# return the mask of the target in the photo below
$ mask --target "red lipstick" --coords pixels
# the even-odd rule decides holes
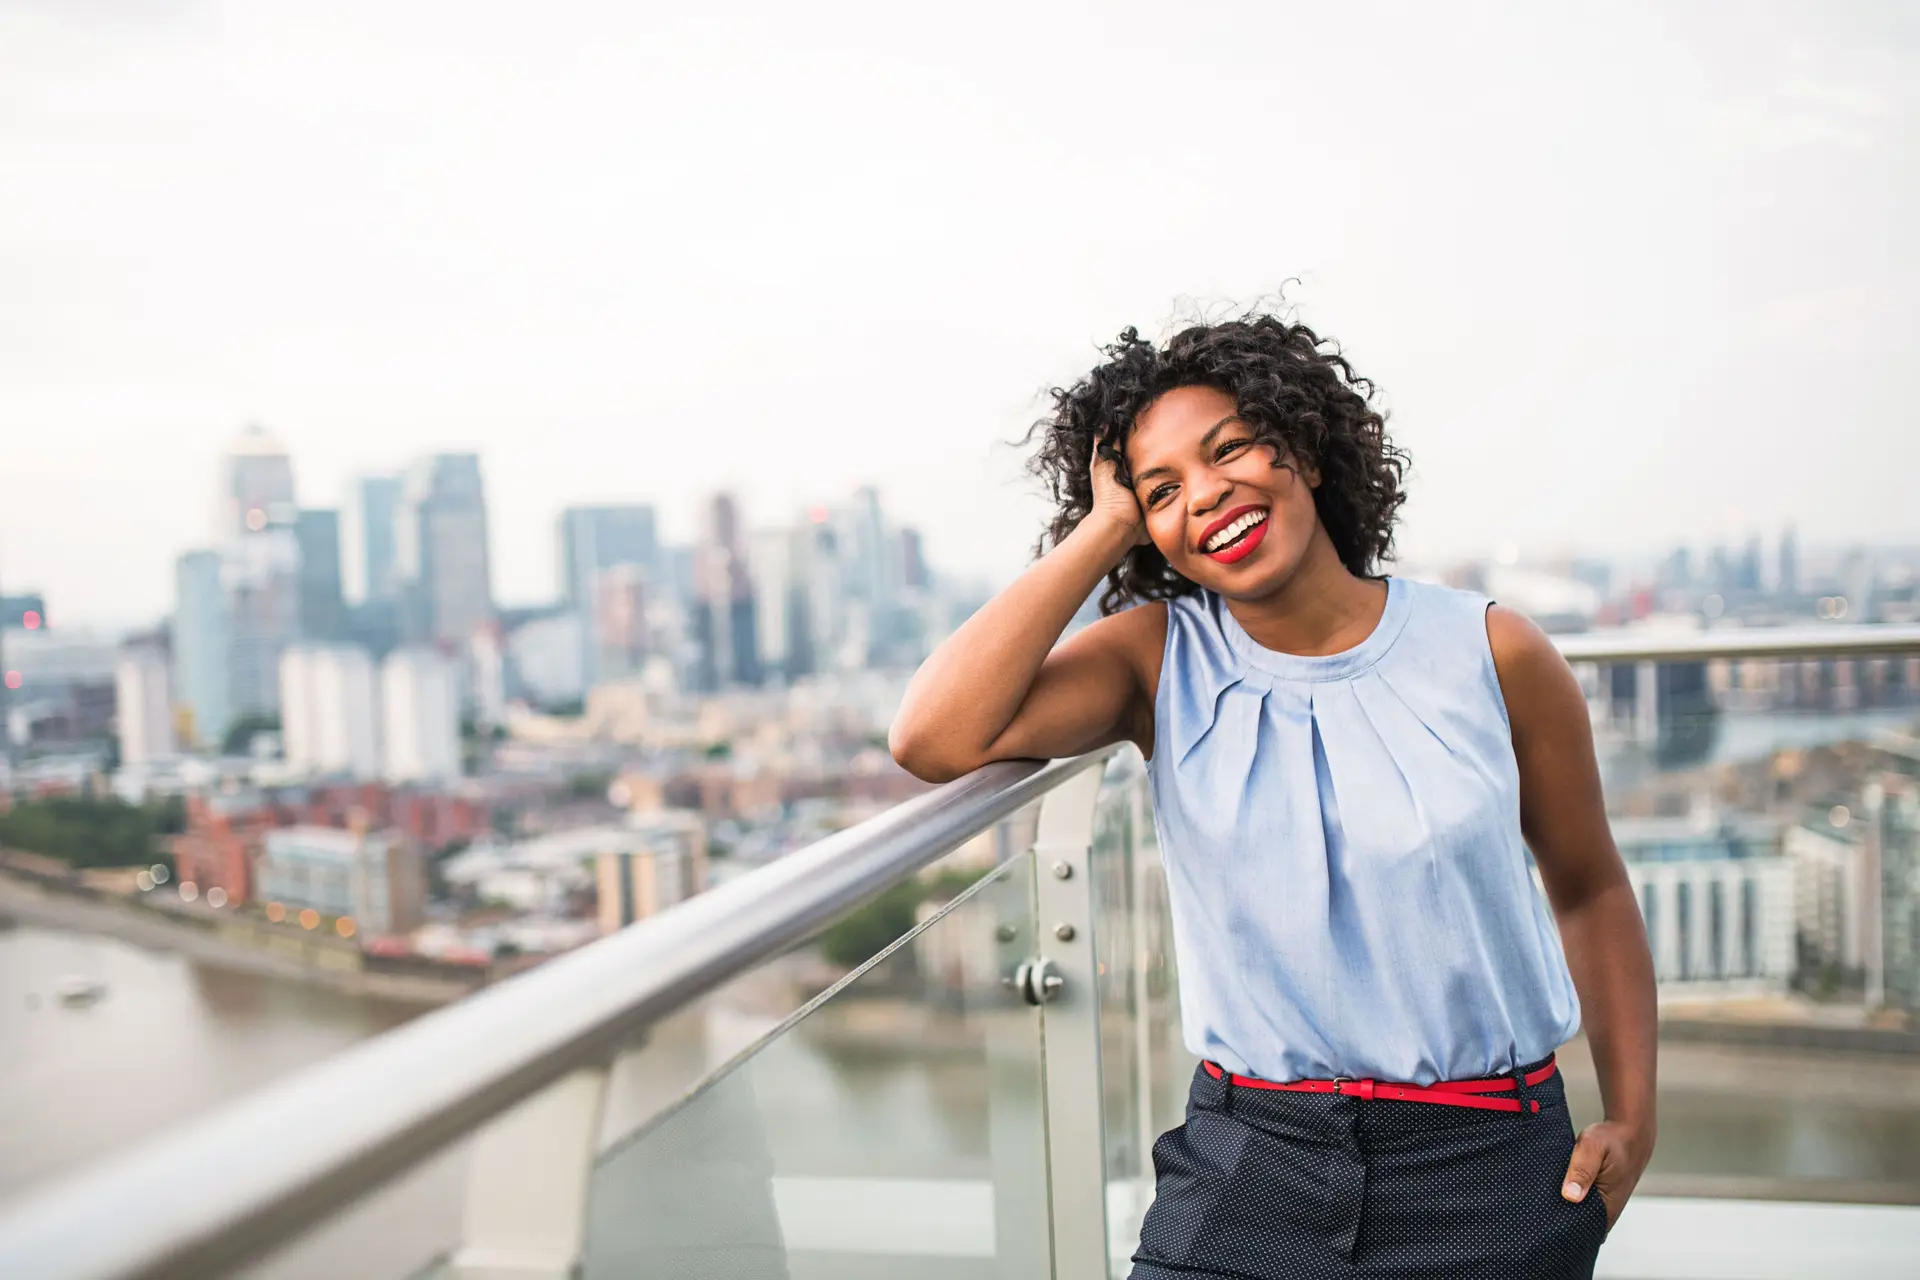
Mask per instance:
[[[1252,553],[1263,540],[1271,517],[1270,510],[1258,504],[1246,504],[1231,510],[1207,526],[1198,542],[1198,549],[1219,563],[1227,564],[1234,563]],[[1220,531],[1248,514],[1257,512],[1265,513],[1267,517],[1240,536],[1238,540],[1216,552],[1207,552],[1205,548],[1210,540]]]

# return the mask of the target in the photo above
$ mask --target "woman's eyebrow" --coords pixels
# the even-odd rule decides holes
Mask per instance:
[[[1223,418],[1207,431],[1198,442],[1198,449],[1202,452],[1206,451],[1217,436],[1227,425],[1241,421],[1237,413]],[[1157,474],[1174,475],[1174,468],[1163,464],[1135,473],[1133,478],[1136,485],[1141,481]]]

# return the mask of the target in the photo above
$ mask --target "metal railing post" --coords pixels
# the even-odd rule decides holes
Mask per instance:
[[[1041,801],[1035,848],[1036,893],[1039,952],[1064,981],[1046,999],[1042,1012],[1049,1203],[1052,1214],[1053,1280],[1108,1280],[1107,1201],[1099,1007],[1094,932],[1096,924],[1090,864],[1095,808],[1104,770],[1089,767],[1061,784]]]
[[[491,1123],[478,1134],[470,1165],[463,1214],[462,1240],[446,1273],[454,1280],[570,1280],[579,1274],[584,1246],[587,1198],[608,1074],[605,1066],[576,1070]]]
[[[1044,1070],[1037,1040],[1041,1033],[1041,1010],[1020,1003],[987,1023],[988,1115],[994,1206],[993,1220],[999,1280],[1033,1280],[1051,1272],[1051,1239],[1045,1152],[1046,1148]],[[996,969],[1006,986],[1017,989],[1023,966],[1036,952],[1034,859],[1024,856],[1016,880],[995,896],[996,916],[993,953]],[[1016,846],[1012,820],[1005,820],[995,828],[998,861],[1005,862],[1007,848],[1031,849],[1030,835]]]

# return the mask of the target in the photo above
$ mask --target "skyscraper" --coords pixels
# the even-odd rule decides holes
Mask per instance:
[[[591,670],[598,679],[626,678],[638,673],[651,650],[651,633],[648,608],[648,579],[641,565],[618,565],[594,574],[587,650],[593,659]]]
[[[561,587],[565,603],[579,611],[591,608],[593,576],[600,571],[620,566],[642,566],[651,576],[658,571],[659,551],[655,510],[649,505],[570,507],[560,515]]]
[[[704,513],[702,536],[695,547],[697,588],[692,627],[701,650],[697,683],[708,692],[733,685],[757,685],[761,679],[752,584],[745,553],[744,536],[737,503],[730,493],[714,494]]]
[[[175,747],[167,657],[156,647],[144,645],[125,648],[117,660],[115,674],[115,709],[118,739],[122,764],[139,765],[173,754]]]
[[[493,618],[487,512],[479,457],[473,454],[440,454],[420,461],[407,474],[398,523],[397,566],[405,597],[405,635],[412,640],[442,640],[464,645],[475,629]]]
[[[1787,526],[1782,532],[1778,554],[1778,593],[1784,597],[1796,596],[1799,590],[1799,560],[1796,534],[1792,526]]]
[[[220,553],[207,549],[187,552],[176,560],[175,597],[172,637],[174,697],[181,710],[183,735],[199,746],[216,748],[220,743],[232,717],[231,676],[228,664],[230,641]]]
[[[381,712],[384,727],[382,765],[385,779],[395,782],[449,780],[460,775],[459,694],[455,666],[432,648],[416,646],[396,649],[383,664],[381,675]]]
[[[290,525],[294,517],[294,484],[290,458],[278,438],[256,423],[245,428],[222,461],[222,477],[214,536],[216,544],[225,545],[241,535],[260,532],[273,524]]]
[[[340,640],[346,636],[346,613],[342,590],[339,527],[338,513],[330,509],[306,509],[298,511],[295,530],[299,551],[299,585],[300,637],[310,640]]]
[[[1749,538],[1738,560],[1735,585],[1738,589],[1757,593],[1762,587],[1762,540],[1756,533]]]
[[[346,645],[298,644],[286,648],[281,659],[282,742],[286,761],[292,768],[312,775],[343,775],[358,779],[371,779],[379,776],[379,752],[375,708],[374,668],[366,651]]]
[[[403,494],[403,477],[389,475],[361,476],[350,488],[340,524],[343,598],[356,605],[393,598],[398,594],[397,561],[398,523]]]
[[[798,603],[797,550],[804,532],[785,528],[758,531],[752,536],[751,547],[759,663],[765,673],[779,673],[789,678],[801,673],[793,670],[794,646],[793,630],[800,619],[796,607]]]
[[[227,602],[233,716],[278,711],[280,653],[298,634],[300,605],[299,558],[291,463],[278,439],[258,426],[249,426],[224,459],[217,528]]]
[[[560,515],[559,526],[561,590],[565,603],[583,619],[583,669],[589,684],[611,672],[602,669],[602,655],[611,649],[630,648],[631,634],[617,638],[605,634],[597,585],[606,571],[616,569],[638,569],[643,575],[636,584],[630,574],[622,576],[622,591],[652,585],[660,574],[661,561],[654,508],[644,505],[569,508]]]

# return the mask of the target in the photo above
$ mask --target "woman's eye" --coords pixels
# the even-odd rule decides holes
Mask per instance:
[[[1148,506],[1156,505],[1173,490],[1171,485],[1162,485],[1153,490],[1148,496]]]
[[[1217,449],[1216,460],[1223,459],[1247,445],[1250,442],[1242,438],[1225,442]]]

